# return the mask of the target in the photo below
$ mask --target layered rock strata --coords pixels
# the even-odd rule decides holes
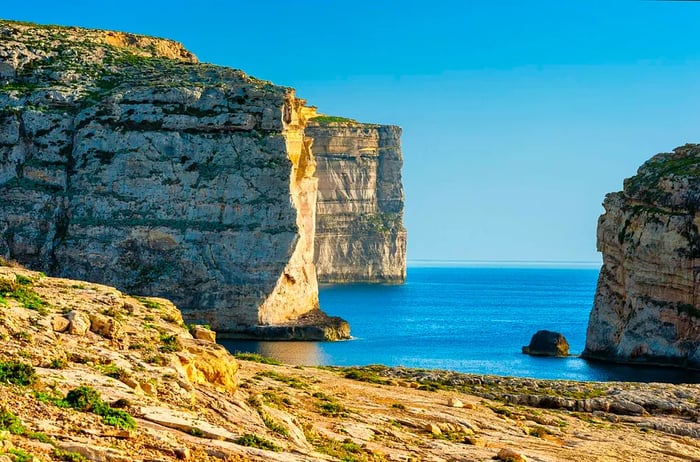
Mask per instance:
[[[688,144],[669,153],[659,154],[642,165],[635,176],[625,180],[623,192],[607,194],[604,202],[605,212],[599,219],[597,235],[598,249],[603,255],[603,262],[587,333],[584,357],[631,363],[650,363],[700,369],[700,233],[700,145]]]
[[[401,129],[395,126],[364,124],[336,117],[318,116],[310,119],[304,132],[313,140],[313,149],[317,164],[317,175],[319,179],[315,257],[319,281],[327,283],[368,282],[403,283],[406,276],[406,231],[403,225],[404,195],[401,176],[402,160],[400,141]]]
[[[286,326],[286,339],[311,322],[325,338],[347,337],[347,324],[337,318],[329,319],[319,311],[313,252],[317,183],[314,158],[304,133],[305,109],[293,90],[249,77],[241,71],[200,63],[176,42],[126,34],[1,22],[0,33],[0,255],[51,274],[110,284],[130,293],[169,297],[182,308],[188,321],[210,324],[222,336],[249,336],[265,331],[265,326]]]

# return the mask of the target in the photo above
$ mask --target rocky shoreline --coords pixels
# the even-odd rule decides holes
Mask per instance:
[[[554,381],[377,366],[355,367],[306,367],[285,365],[253,354],[232,355],[214,342],[215,334],[203,326],[186,326],[173,303],[163,299],[130,296],[110,287],[73,280],[53,278],[18,267],[0,265],[0,462],[31,460],[110,461],[228,460],[239,461],[485,461],[494,459],[527,461],[700,460],[700,385]]]

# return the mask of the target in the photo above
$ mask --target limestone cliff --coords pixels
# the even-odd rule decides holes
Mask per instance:
[[[623,192],[608,194],[604,202],[605,212],[599,219],[597,235],[598,249],[603,255],[603,262],[587,333],[586,348],[583,355],[590,358],[636,363],[654,363],[700,369],[700,233],[700,145],[688,144],[669,153],[659,154],[642,165],[636,176],[625,180]]]
[[[355,282],[372,282],[403,283],[406,276],[406,233],[403,223],[404,194],[401,179],[402,158],[400,144],[401,128],[394,126],[364,124],[336,117],[318,116],[310,119],[305,132],[312,139],[319,180],[315,258],[319,281],[330,283]]]
[[[319,311],[313,253],[316,191],[315,162],[304,133],[305,119],[303,101],[296,98],[293,90],[249,77],[239,70],[198,63],[195,57],[174,42],[128,34],[0,22],[0,255],[50,274],[107,283],[130,293],[166,296],[182,307],[187,320],[209,324],[221,334],[265,336],[269,326],[275,326],[274,336],[302,338],[334,338],[348,336],[347,325],[339,319],[328,319]]]

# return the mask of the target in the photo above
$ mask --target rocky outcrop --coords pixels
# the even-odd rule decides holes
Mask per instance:
[[[130,293],[169,297],[183,309],[186,320],[210,325],[223,337],[265,332],[265,326],[296,326],[308,318],[322,327],[314,332],[335,332],[334,337],[346,337],[347,325],[341,320],[326,318],[319,312],[315,269],[313,260],[317,181],[310,141],[304,134],[306,111],[292,89],[275,86],[232,69],[197,63],[195,57],[175,42],[128,34],[1,22],[0,27],[0,233],[0,255],[50,274],[107,283]]]
[[[522,346],[522,353],[534,356],[568,356],[569,352],[569,345],[567,340],[561,333],[545,330],[540,330],[533,335],[528,346]]]
[[[700,216],[700,145],[688,144],[669,153],[659,154],[642,165],[635,176],[625,180],[623,192],[608,194],[604,202],[605,212],[599,219],[597,235],[598,249],[603,255],[603,262],[587,332],[586,346],[583,357],[634,363],[650,363],[700,369],[700,235],[698,230]]]
[[[401,179],[402,160],[400,142],[401,128],[393,126],[358,123],[352,120],[335,117],[319,116],[310,119],[305,132],[313,140],[313,146],[319,180],[315,258],[319,281],[328,283],[369,282],[402,283],[406,276],[406,233],[403,223],[404,194]]]
[[[179,311],[166,299],[128,296],[111,287],[82,281],[53,278],[0,262],[0,460],[173,461],[214,461],[307,462],[342,460],[490,460],[506,446],[534,460],[576,460],[580,462],[634,460],[688,461],[697,459],[700,435],[699,384],[684,384],[559,381],[463,374],[447,371],[372,366],[323,368],[276,364],[269,358],[246,354],[233,356],[215,342],[205,326],[183,326]]]

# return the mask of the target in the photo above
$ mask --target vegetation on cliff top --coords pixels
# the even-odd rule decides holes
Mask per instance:
[[[354,119],[337,116],[318,115],[312,118],[311,120],[319,124],[323,125],[331,123],[337,123],[352,124],[354,125],[359,123]]]
[[[635,176],[629,178],[624,181],[624,192],[629,196],[653,204],[664,205],[670,198],[672,194],[660,183],[673,177],[692,180],[691,188],[700,176],[700,144],[687,144],[675,149],[670,153],[661,153],[651,158],[642,165]],[[692,208],[693,204],[686,204]],[[694,204],[696,208],[700,204]],[[699,201],[696,197],[695,202]]]

